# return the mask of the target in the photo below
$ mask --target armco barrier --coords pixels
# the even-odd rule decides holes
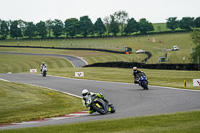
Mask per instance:
[[[150,52],[146,51],[145,52],[146,55],[147,53],[148,57],[141,61],[145,63],[146,61],[147,63],[147,60],[151,58],[152,54]]]
[[[17,46],[11,45],[0,45],[0,47],[8,47],[23,48],[36,48],[51,49],[60,49],[75,50],[86,50],[99,51],[108,52],[121,54],[125,54],[127,52],[123,51],[117,51],[104,49],[100,49],[86,48],[69,48],[55,47],[54,46],[50,47],[38,46],[19,46],[15,45]],[[130,49],[132,48],[127,48]]]
[[[110,67],[127,68],[131,68],[135,66],[139,67],[137,68],[153,69],[171,70],[194,70],[192,71],[196,70],[196,71],[200,70],[200,65],[198,64],[162,64],[164,63],[160,64],[149,64],[133,62],[132,63],[130,62],[109,62],[105,63],[96,63],[89,65],[83,67]]]

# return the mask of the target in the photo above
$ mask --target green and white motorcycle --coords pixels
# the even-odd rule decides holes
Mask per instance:
[[[101,114],[103,115],[110,112],[111,113],[115,113],[115,109],[113,105],[110,105],[102,99],[100,99],[100,98],[96,96],[90,96],[92,95],[85,97],[86,99],[86,106],[91,108],[95,111],[96,111]]]

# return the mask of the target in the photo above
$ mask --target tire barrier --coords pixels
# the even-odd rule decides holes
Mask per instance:
[[[59,49],[74,50],[88,50],[97,51],[108,52],[122,54],[126,54],[126,51],[117,51],[104,49],[100,49],[86,48],[69,48],[55,47],[54,46],[50,47],[38,46],[20,46],[8,45],[10,46],[6,45],[0,45],[0,47],[8,47],[23,48],[36,48],[51,49]],[[127,51],[133,50],[131,48],[127,47],[128,50]]]
[[[89,65],[83,66],[86,67],[109,67],[126,68],[131,68],[135,66],[137,66],[139,68],[149,69],[153,69],[170,70],[184,70],[199,71],[200,69],[200,64],[191,64],[193,63],[187,64],[163,64],[165,63],[157,64],[149,64],[133,62],[109,62],[105,63],[96,63]]]
[[[148,57],[141,61],[144,63],[148,61],[146,60],[149,60],[151,58],[152,54],[150,52],[146,51],[145,52],[146,55],[147,53]]]

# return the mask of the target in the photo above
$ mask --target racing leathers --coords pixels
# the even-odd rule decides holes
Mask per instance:
[[[102,94],[103,93],[97,93],[89,92],[89,94],[87,95],[96,96],[105,101],[105,102],[109,104],[108,100],[106,100]],[[88,113],[91,114],[96,111],[91,107],[90,106]],[[83,99],[83,103],[85,107],[87,107],[86,104],[86,98],[85,97],[87,96],[84,96]]]
[[[47,67],[46,64],[41,64],[40,69],[42,74],[43,67],[47,68],[45,67]]]
[[[135,84],[139,84],[139,78],[141,75],[142,74],[146,75],[144,73],[144,72],[138,70],[134,70],[136,71],[133,71],[134,82]]]

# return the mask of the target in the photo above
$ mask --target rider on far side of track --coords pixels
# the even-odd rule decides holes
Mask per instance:
[[[45,63],[46,62],[42,62],[42,65],[41,63],[40,70],[42,74],[42,70],[44,66],[46,68],[47,67]]]
[[[139,81],[139,75],[143,73],[144,75],[144,72],[137,69],[137,67],[133,67],[133,72],[134,82],[135,84],[139,84],[140,86]]]

